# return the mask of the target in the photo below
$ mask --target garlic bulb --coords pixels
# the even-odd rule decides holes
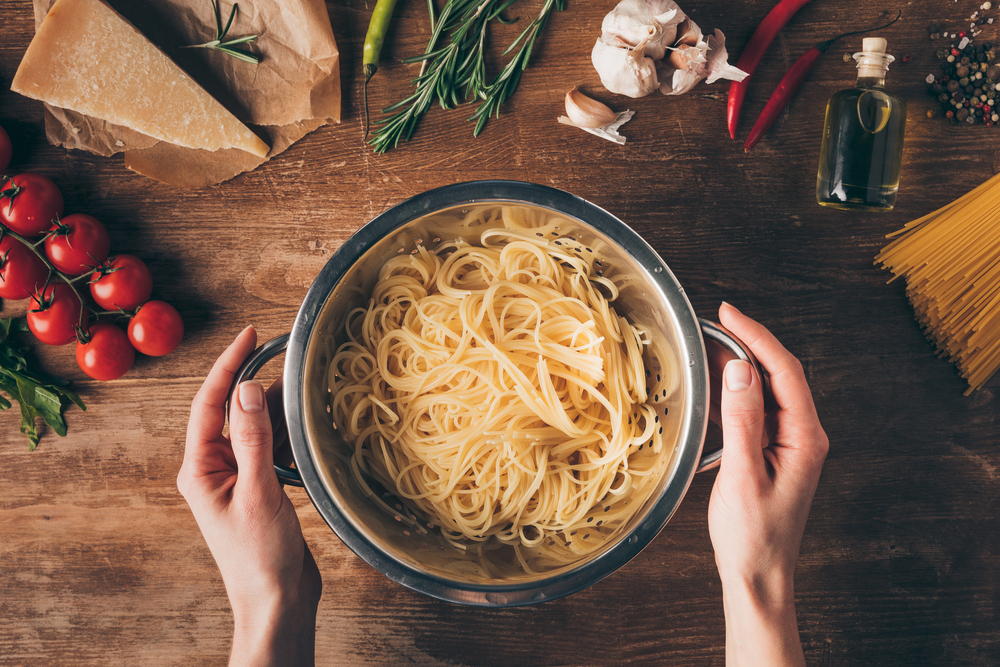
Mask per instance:
[[[566,115],[575,127],[593,129],[606,126],[616,120],[617,114],[604,104],[585,95],[575,88],[566,94],[565,103]]]
[[[592,61],[604,85],[609,91],[635,98],[644,96],[658,89],[665,95],[674,95],[686,92],[704,78],[710,83],[720,78],[742,80],[747,74],[728,64],[724,36],[718,29],[706,40],[697,24],[685,15],[672,0],[623,0],[604,18],[601,34],[592,52]]]
[[[592,52],[592,61],[601,78],[601,82],[607,90],[633,98],[643,97],[658,89],[659,84],[654,60],[629,49],[609,45],[602,40],[598,40]]]

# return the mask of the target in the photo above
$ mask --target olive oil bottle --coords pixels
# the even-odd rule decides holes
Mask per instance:
[[[894,58],[886,53],[886,39],[876,37],[863,39],[863,50],[853,56],[857,62],[858,78],[856,87],[835,93],[828,102],[818,170],[817,197],[819,204],[840,209],[878,211],[887,211],[894,208],[899,182],[907,107],[901,98],[885,90],[885,74]]]

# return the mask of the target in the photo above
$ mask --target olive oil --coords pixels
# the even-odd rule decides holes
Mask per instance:
[[[828,102],[820,156],[817,185],[817,201],[824,206],[853,210],[887,211],[894,208],[899,184],[907,107],[901,98],[884,90],[885,72],[894,58],[885,53],[886,41],[881,38],[865,38],[862,51],[853,55],[858,64],[858,81],[854,88],[835,93]]]

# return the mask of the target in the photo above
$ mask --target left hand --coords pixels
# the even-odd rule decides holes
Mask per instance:
[[[322,584],[319,570],[304,540],[295,509],[279,483],[273,469],[273,433],[266,394],[259,381],[242,382],[231,403],[229,437],[224,436],[225,406],[236,371],[256,346],[256,332],[250,327],[243,331],[217,361],[192,404],[183,465],[177,479],[178,488],[187,501],[220,569],[234,613],[235,631],[231,664],[313,664],[315,620]]]

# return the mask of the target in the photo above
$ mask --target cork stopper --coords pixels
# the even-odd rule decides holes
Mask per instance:
[[[857,61],[858,75],[859,79],[864,78],[884,79],[890,63],[894,61],[894,57],[886,53],[887,43],[886,39],[879,37],[867,37],[862,40],[862,51],[854,54],[853,58]]]
[[[866,53],[886,53],[887,42],[884,38],[878,37],[867,37],[863,39],[862,47],[862,51]]]

